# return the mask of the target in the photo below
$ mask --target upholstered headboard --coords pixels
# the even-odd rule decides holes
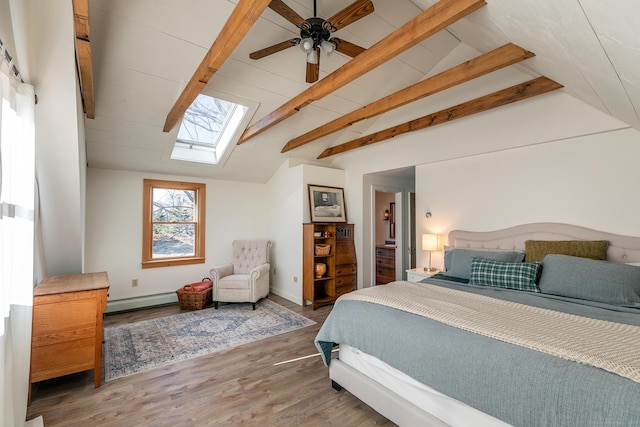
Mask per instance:
[[[461,248],[510,249],[525,251],[525,240],[608,240],[609,244],[606,255],[608,261],[623,263],[640,263],[640,237],[627,236],[604,232],[573,225],[558,223],[531,223],[494,231],[484,232],[478,232],[459,230],[454,230],[449,233],[448,242],[449,246]]]

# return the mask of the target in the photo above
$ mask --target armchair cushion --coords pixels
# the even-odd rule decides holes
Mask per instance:
[[[222,289],[249,289],[250,285],[250,275],[246,274],[233,274],[223,277],[225,278],[220,279],[219,284]]]

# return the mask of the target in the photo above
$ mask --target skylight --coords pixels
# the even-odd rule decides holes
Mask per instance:
[[[249,107],[200,93],[186,111],[182,120],[176,141],[170,159],[215,164],[219,162],[233,137],[237,131]]]

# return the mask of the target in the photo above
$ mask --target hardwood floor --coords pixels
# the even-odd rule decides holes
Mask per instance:
[[[317,322],[311,326],[270,338],[114,380],[94,389],[92,370],[34,384],[27,419],[43,415],[45,427],[66,426],[194,426],[237,425],[290,426],[299,425],[346,426],[395,425],[344,390],[337,392],[331,387],[327,369],[319,356],[277,365],[277,363],[317,353],[313,341],[319,329],[333,306],[326,306],[313,311],[308,307],[302,307],[276,295],[269,295],[270,299]],[[178,304],[106,316],[104,321],[106,327],[180,313]]]

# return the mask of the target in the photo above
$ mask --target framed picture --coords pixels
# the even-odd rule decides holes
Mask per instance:
[[[344,200],[344,192],[343,188],[323,186],[308,184],[311,222],[346,222],[346,208]]]

